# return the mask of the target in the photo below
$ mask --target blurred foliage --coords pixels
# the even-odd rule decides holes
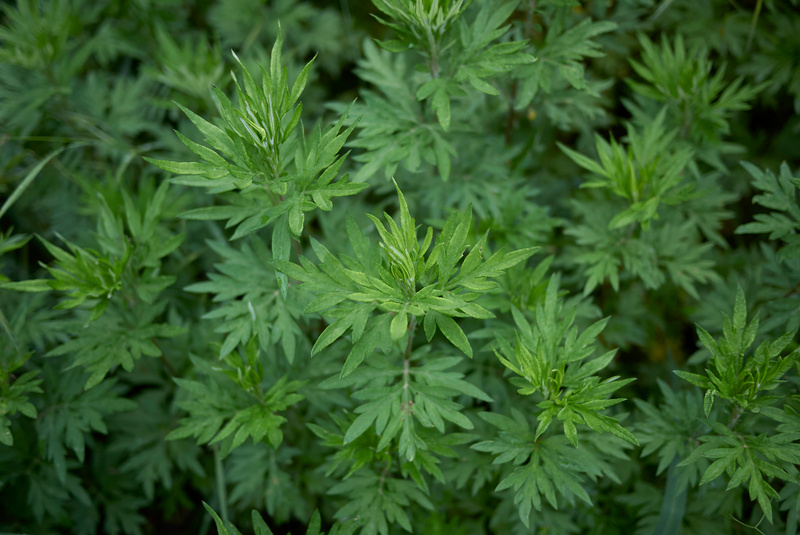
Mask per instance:
[[[800,2],[796,0],[372,0],[202,0],[4,0],[0,13],[0,533],[258,533],[593,534],[796,533],[800,522],[800,192]]]

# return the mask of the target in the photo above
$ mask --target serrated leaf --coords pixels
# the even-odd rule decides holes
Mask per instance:
[[[333,323],[327,326],[317,339],[313,347],[312,346],[311,356],[314,356],[339,338],[346,330],[352,326],[353,320],[352,316],[340,319]]]
[[[343,367],[340,377],[344,378],[355,370],[367,357],[371,355],[378,346],[386,337],[390,337],[389,329],[390,325],[390,316],[385,314],[372,321],[370,327],[365,330],[363,334],[354,345],[347,358]]]
[[[438,328],[452,344],[465,353],[468,357],[472,358],[473,354],[471,346],[464,332],[452,318],[436,312],[429,312],[429,314],[434,314],[434,319]]]
[[[381,409],[381,406],[375,406],[372,410],[360,414],[352,423],[345,434],[343,440],[343,444],[347,444],[355,440],[365,432],[373,424]]]
[[[731,450],[730,454],[716,460],[707,468],[699,483],[700,486],[711,481],[712,481],[718,477],[732,464],[736,461],[736,450]]]
[[[711,388],[712,384],[707,377],[697,374],[680,370],[674,370],[673,373],[678,376],[692,384],[701,388],[706,389]]]

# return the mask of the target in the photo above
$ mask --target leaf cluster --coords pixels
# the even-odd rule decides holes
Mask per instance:
[[[289,381],[285,375],[263,391],[264,370],[258,358],[258,349],[251,342],[238,359],[232,355],[227,359],[228,369],[216,369],[194,357],[195,364],[206,373],[206,381],[176,378],[179,389],[186,397],[177,403],[191,415],[181,420],[180,425],[166,436],[167,441],[190,437],[196,438],[199,444],[220,444],[223,457],[250,438],[256,443],[266,439],[273,448],[277,448],[283,440],[283,434],[280,428],[287,420],[278,413],[302,400],[303,396],[295,392],[305,383],[301,381]]]
[[[558,277],[553,277],[548,284],[544,303],[536,305],[536,325],[531,325],[515,310],[515,321],[520,333],[514,349],[506,340],[499,339],[500,351],[496,353],[502,364],[518,376],[511,379],[519,394],[528,396],[536,394],[542,400],[536,405],[541,411],[536,414],[538,425],[533,439],[538,439],[548,430],[554,418],[563,423],[563,433],[576,448],[579,444],[576,424],[585,424],[595,432],[608,432],[635,445],[639,444],[632,434],[620,425],[616,419],[601,412],[624,399],[607,399],[612,393],[633,381],[633,378],[623,380],[613,377],[601,381],[596,374],[610,364],[616,352],[612,350],[599,357],[587,360],[594,352],[596,339],[607,323],[607,318],[592,325],[579,335],[574,323],[576,309],[564,310],[558,299]]]
[[[352,218],[347,220],[347,232],[355,257],[341,256],[339,260],[326,247],[312,239],[312,246],[320,261],[319,267],[302,257],[300,266],[283,261],[274,261],[276,268],[288,276],[303,283],[303,289],[315,292],[318,296],[305,308],[305,313],[321,312],[336,319],[321,334],[312,348],[313,356],[351,330],[353,346],[342,369],[342,377],[348,375],[376,349],[405,337],[418,321],[423,324],[427,339],[431,341],[437,329],[455,346],[468,356],[472,356],[472,349],[466,336],[453,318],[463,317],[490,318],[494,315],[474,301],[484,292],[494,289],[497,285],[488,279],[498,277],[507,269],[525,260],[536,252],[534,247],[511,252],[497,251],[484,261],[482,251],[487,239],[485,234],[464,257],[472,221],[471,209],[451,216],[434,242],[433,229],[429,227],[422,245],[417,242],[416,228],[402,193],[398,188],[400,203],[400,225],[387,215],[388,231],[377,218],[372,218],[382,240],[383,259],[376,255]]]
[[[713,459],[700,480],[700,485],[710,482],[725,473],[730,477],[726,491],[747,483],[750,498],[757,501],[769,522],[774,521],[770,501],[780,496],[769,483],[767,478],[777,478],[787,481],[794,481],[800,450],[794,442],[796,436],[786,432],[750,434],[741,429],[754,429],[740,422],[743,417],[752,414],[754,419],[763,411],[780,400],[781,396],[766,394],[780,386],[787,371],[794,366],[800,357],[800,348],[781,356],[794,337],[794,333],[789,333],[774,341],[764,340],[751,355],[745,354],[756,338],[759,324],[757,315],[748,323],[744,293],[740,287],[737,292],[732,319],[725,316],[723,322],[723,340],[714,340],[708,332],[698,326],[698,336],[711,354],[710,361],[713,366],[706,369],[706,376],[680,370],[674,371],[678,376],[706,391],[703,404],[706,418],[711,416],[715,398],[720,397],[730,403],[730,419],[726,424],[713,420],[704,420],[712,432],[698,437],[701,444],[677,466],[689,465],[703,459]],[[767,410],[767,415],[775,414]]]
[[[580,187],[591,188],[605,188],[630,202],[630,208],[619,213],[608,224],[609,229],[616,229],[638,223],[645,230],[649,229],[651,220],[658,218],[659,203],[674,205],[688,199],[693,189],[691,184],[679,186],[683,178],[683,171],[692,159],[693,151],[687,146],[675,148],[673,142],[679,134],[677,130],[667,131],[664,127],[666,108],[641,132],[637,132],[629,123],[628,128],[629,145],[626,151],[611,137],[610,144],[596,134],[596,147],[600,164],[565,146],[559,146],[574,162],[598,177],[583,183]]]
[[[779,259],[795,259],[800,257],[800,205],[798,199],[798,189],[800,189],[800,178],[794,177],[786,163],[781,164],[780,176],[775,176],[770,170],[764,172],[748,162],[741,163],[753,178],[753,186],[764,192],[754,197],[753,202],[773,211],[767,214],[758,214],[754,216],[755,221],[742,225],[735,230],[737,234],[769,233],[769,240],[780,240],[785,243],[778,252]]]
[[[636,533],[733,533],[745,525],[767,533],[795,533],[800,519],[798,365],[800,215],[797,211],[798,1],[743,4],[720,0],[655,2],[396,0],[342,2],[211,0],[207,2],[17,1],[0,8],[0,392],[0,532],[135,535],[161,531],[297,532],[341,534]]]
[[[766,391],[774,390],[783,382],[782,378],[800,357],[800,347],[785,356],[780,355],[792,342],[795,333],[788,333],[774,341],[764,340],[750,356],[745,354],[754,341],[758,331],[759,324],[758,315],[748,322],[744,292],[739,287],[732,319],[725,316],[723,322],[723,340],[714,340],[708,332],[698,326],[698,336],[711,355],[710,360],[714,367],[706,369],[707,377],[679,370],[674,372],[680,377],[705,390],[704,411],[708,418],[716,396],[721,397],[733,405],[732,418],[734,424],[744,410],[759,412],[760,408],[774,403],[776,397],[760,394]]]

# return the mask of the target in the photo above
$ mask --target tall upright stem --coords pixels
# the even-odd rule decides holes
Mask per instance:
[[[427,30],[428,45],[430,50],[430,70],[432,78],[439,78],[439,46],[430,29]]]
[[[416,327],[417,322],[416,321],[416,317],[412,316],[407,329],[409,332],[409,336],[406,347],[404,355],[405,358],[408,362],[412,350],[414,334]]]
[[[216,443],[213,447],[215,467],[216,491],[217,497],[219,502],[220,514],[223,523],[227,524],[229,521],[227,502],[226,487],[224,469],[219,450],[219,445]]]
[[[416,317],[412,316],[411,320],[408,326],[409,336],[404,354],[403,369],[403,397],[406,404],[409,400],[409,386],[410,364],[410,356],[412,351],[414,332],[416,328]]]
[[[730,420],[727,426],[731,431],[735,427],[742,415],[743,411],[741,407],[735,404],[732,411]]]

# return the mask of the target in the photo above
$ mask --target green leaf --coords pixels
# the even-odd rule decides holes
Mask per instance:
[[[233,155],[238,152],[233,142],[229,136],[219,128],[212,124],[177,102],[173,101],[184,113],[205,137],[206,140],[215,148],[224,152],[229,155]]]
[[[688,488],[680,488],[678,472],[675,468],[677,462],[673,461],[669,468],[666,487],[657,523],[654,532],[666,535],[677,535],[682,528],[682,523],[685,515],[687,503]]]
[[[798,190],[800,190],[800,182],[794,176],[788,164],[784,161],[780,167],[780,173],[777,177],[769,170],[763,171],[749,162],[742,161],[741,164],[753,178],[753,185],[764,193],[754,197],[754,202],[770,210],[769,214],[758,214],[754,216],[755,221],[739,226],[736,230],[736,234],[749,233],[769,233],[769,240],[782,240],[785,244],[779,251],[779,258],[790,260],[800,257],[800,247],[791,242],[800,230],[800,205],[798,205]]]
[[[70,148],[74,148],[85,145],[87,143],[74,143],[71,145],[60,148],[50,153],[38,162],[26,175],[14,189],[14,190],[6,199],[0,208],[0,219],[6,212],[21,196],[48,162],[62,152]]]
[[[428,313],[433,315],[436,325],[449,341],[469,357],[472,358],[473,354],[471,346],[464,332],[452,318],[439,313],[432,311]]]
[[[316,57],[316,56],[305,65],[296,80],[292,88],[287,105],[290,106],[294,105],[297,101],[302,93],[307,83],[311,67]]]
[[[498,90],[490,84],[475,76],[469,76],[468,79],[469,83],[476,89],[481,92],[486,94],[495,96],[499,94]]]
[[[317,339],[312,349],[311,356],[313,356],[317,354],[336,340],[349,328],[353,325],[354,318],[350,317],[340,319],[333,323],[327,326]]]
[[[8,282],[0,283],[0,288],[16,291],[25,292],[38,292],[51,291],[52,289],[50,280],[46,279],[29,279],[29,280],[14,282]]]
[[[299,196],[290,206],[288,216],[288,226],[294,236],[298,237],[302,235],[304,220],[304,216],[302,208],[303,196]]]
[[[263,351],[271,350],[280,341],[288,360],[292,360],[297,336],[301,334],[297,322],[306,304],[306,294],[288,287],[287,299],[280,298],[280,288],[276,270],[285,263],[300,271],[299,277],[307,273],[300,267],[282,260],[271,260],[275,267],[269,264],[271,253],[263,240],[252,239],[242,243],[237,250],[224,242],[208,242],[209,247],[225,261],[217,265],[218,273],[209,274],[210,280],[189,285],[184,290],[194,293],[213,293],[217,305],[203,316],[207,320],[212,320],[215,331],[226,336],[223,344],[219,349],[219,357],[223,358],[240,344],[256,339]],[[294,277],[295,273],[291,270],[280,271]]]
[[[203,502],[203,505],[206,510],[212,517],[215,523],[217,530],[217,535],[230,535],[229,532],[220,518],[214,510],[205,502]]]
[[[268,526],[261,516],[257,511],[253,510],[251,514],[251,521],[256,535],[273,535],[273,533]]]
[[[173,174],[184,175],[195,175],[206,176],[208,172],[215,169],[207,164],[196,162],[177,162],[144,157],[145,160],[159,168]],[[223,174],[227,174],[226,170]]]
[[[406,51],[411,47],[399,40],[381,40],[375,39],[375,42],[382,48],[388,51],[397,53]]]
[[[587,170],[599,176],[606,176],[606,172],[602,166],[593,160],[576,151],[573,150],[558,142],[557,143],[558,147],[571,159],[577,164]]]
[[[357,417],[350,426],[344,436],[343,440],[343,444],[347,444],[353,441],[363,434],[374,422],[382,409],[382,405],[373,405],[369,411],[364,412]]]
[[[578,442],[577,431],[575,425],[572,420],[568,419],[564,421],[564,433],[567,438],[573,446],[578,447]],[[537,430],[537,435],[540,434]]]
[[[736,450],[732,449],[730,451],[730,455],[720,458],[713,462],[706,470],[699,483],[701,485],[712,481],[718,477],[732,464],[736,461]]]
[[[391,323],[390,330],[391,335],[392,339],[396,341],[401,339],[407,331],[408,323],[408,318],[407,313],[403,311],[403,312],[396,314]]]
[[[432,103],[433,108],[444,131],[448,131],[450,126],[450,120],[451,116],[450,111],[450,98],[447,92],[445,84],[436,89]]]
[[[210,206],[189,210],[182,213],[178,216],[183,219],[196,220],[216,220],[231,219],[241,214],[241,208],[236,206]]]
[[[707,389],[712,387],[711,383],[707,377],[697,374],[680,370],[674,370],[673,373],[678,376],[694,385],[704,389]]]
[[[370,327],[365,330],[363,334],[354,345],[347,358],[343,367],[340,377],[343,378],[353,372],[365,359],[372,354],[377,347],[390,337],[389,329],[390,325],[390,317],[387,313],[370,321]]]
[[[733,320],[733,328],[735,332],[740,333],[744,332],[746,325],[746,320],[747,312],[744,293],[740,285],[737,290],[734,309]]]
[[[703,402],[704,413],[707,419],[710,416],[711,410],[713,406],[714,398],[716,391],[712,389],[706,391],[704,398],[704,404]]]

